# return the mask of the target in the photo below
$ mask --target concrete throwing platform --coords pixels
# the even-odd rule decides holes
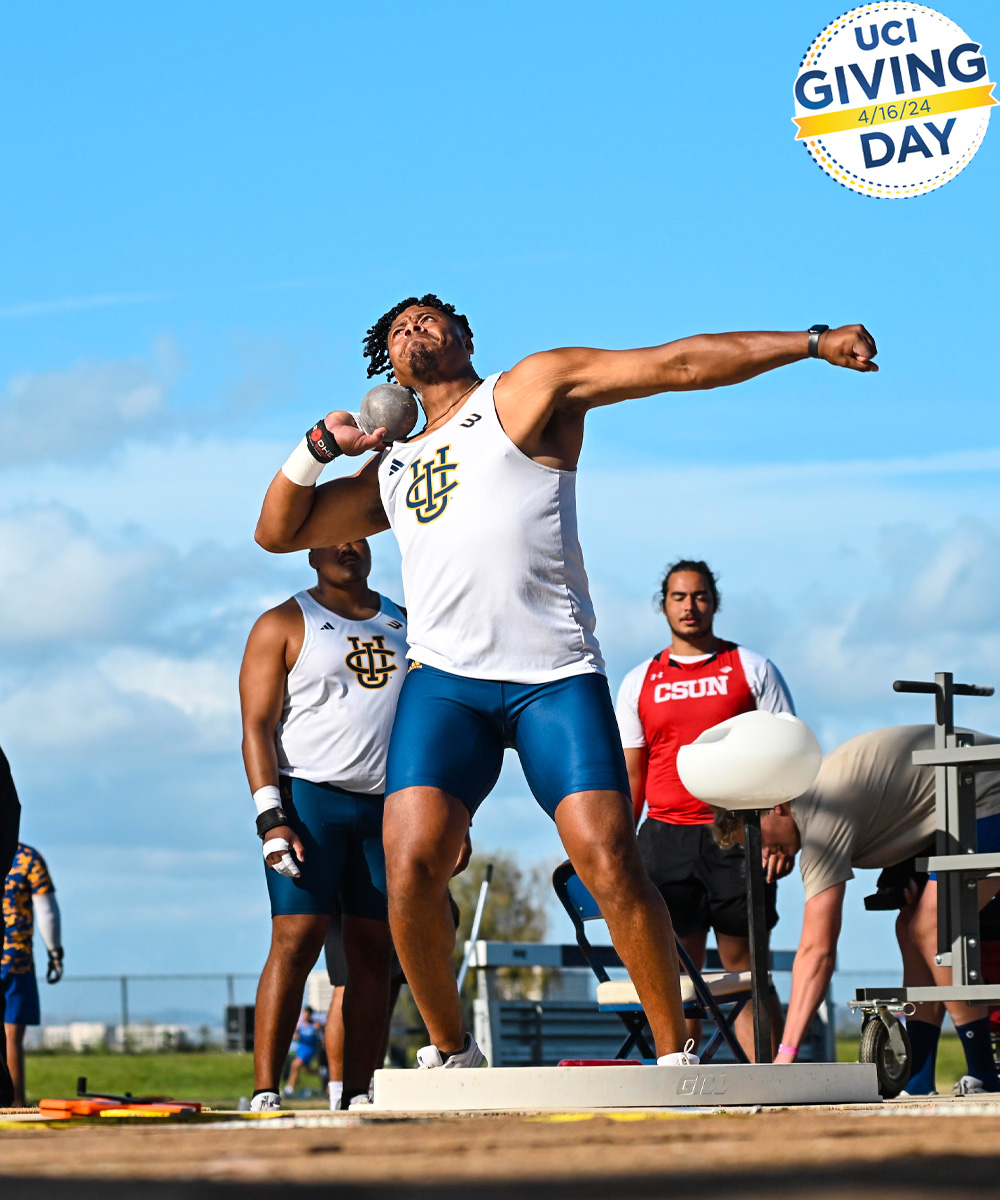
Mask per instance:
[[[375,1073],[373,1108],[377,1111],[415,1112],[517,1112],[622,1108],[672,1108],[710,1105],[720,1107],[774,1105],[879,1103],[875,1066],[857,1063],[791,1065],[622,1066],[401,1070],[380,1070]]]

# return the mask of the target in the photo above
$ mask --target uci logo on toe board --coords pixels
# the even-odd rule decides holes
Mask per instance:
[[[991,107],[996,104],[982,45],[945,16],[928,7],[905,0],[885,0],[856,7],[829,24],[811,44],[800,65],[794,86],[796,138],[829,176],[851,190],[878,198],[910,198],[931,191],[952,180],[972,159],[986,134]]]

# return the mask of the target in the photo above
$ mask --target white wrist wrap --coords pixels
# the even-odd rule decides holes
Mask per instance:
[[[258,816],[264,812],[281,806],[280,789],[275,785],[265,785],[254,792],[252,797],[256,807]]]
[[[325,465],[317,461],[308,448],[306,438],[303,437],[281,468],[281,472],[293,483],[305,487],[314,486],[320,477]]]
[[[281,859],[276,863],[268,865],[278,873],[291,878],[296,878],[300,876],[299,869],[289,852],[290,848],[288,841],[283,838],[273,838],[263,842],[263,854],[266,862],[269,855],[276,852],[281,852]]]

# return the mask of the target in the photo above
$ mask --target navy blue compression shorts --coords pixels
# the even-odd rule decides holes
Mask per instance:
[[[386,794],[418,785],[439,788],[461,800],[473,815],[497,782],[506,746],[517,749],[528,785],[541,807],[553,818],[559,802],[568,795],[587,790],[614,790],[629,796],[629,783],[616,719],[606,676],[592,672],[537,685],[469,679],[420,664],[409,669],[399,696],[388,756]]]
[[[272,916],[297,914],[328,915],[339,910],[349,915],[387,921],[386,871],[382,837],[383,797],[351,793],[332,785],[282,777],[282,802],[291,826],[303,842],[306,860],[299,863],[300,877],[292,880],[264,864]]]

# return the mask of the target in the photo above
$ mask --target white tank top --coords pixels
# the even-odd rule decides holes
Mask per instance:
[[[360,621],[347,620],[318,603],[306,590],[294,595],[304,615],[304,636],[300,654],[288,675],[282,716],[276,732],[276,746],[280,773],[314,782],[331,782],[349,791],[364,794],[384,794],[387,749],[399,691],[406,672],[406,617],[392,601],[380,595],[380,610],[372,619]]]
[[[505,434],[494,407],[493,390],[499,374],[486,379],[446,423],[427,437],[411,443],[396,443],[384,453],[378,470],[382,504],[401,548],[403,582],[409,621],[409,658],[465,677],[527,683],[545,682],[588,672],[605,672],[595,632],[595,618],[577,533],[575,473],[538,464],[521,452]]]

